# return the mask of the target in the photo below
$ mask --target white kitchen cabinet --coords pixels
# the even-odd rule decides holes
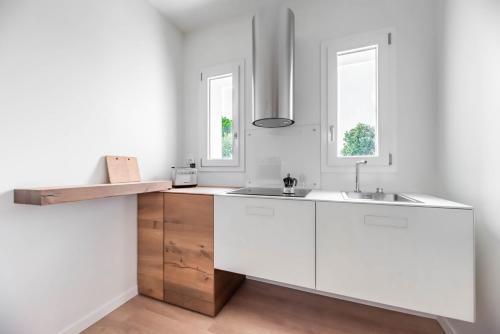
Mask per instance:
[[[215,267],[219,269],[298,286],[310,288],[315,288],[315,203],[311,201],[222,196],[215,196],[214,207],[214,253]]]
[[[474,231],[472,210],[336,203],[318,202],[316,214],[317,262],[316,288],[321,291],[399,307],[467,321],[474,321],[475,315],[474,304]]]

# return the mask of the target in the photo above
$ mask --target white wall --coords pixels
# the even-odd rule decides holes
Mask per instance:
[[[175,163],[177,140],[178,85],[182,56],[182,35],[143,0],[93,0],[77,1],[55,0],[0,0],[0,317],[0,333],[56,333],[77,322],[73,330],[78,330],[78,321],[110,301],[128,297],[136,292],[136,200],[134,196],[44,207],[13,205],[13,188],[22,187],[98,183],[107,181],[102,157],[107,154],[125,154],[139,157],[143,179],[163,179],[169,176],[170,166]]]
[[[442,45],[439,123],[439,144],[437,158],[440,168],[439,177],[442,195],[451,199],[473,205],[475,209],[476,222],[477,292],[477,323],[469,324],[455,321],[451,322],[457,334],[483,334],[500,333],[500,267],[499,263],[500,245],[500,193],[498,189],[500,182],[499,168],[500,164],[500,133],[499,129],[500,117],[500,2],[496,0],[446,0],[442,12],[443,32]]]
[[[436,108],[436,2],[432,0],[416,1],[410,0],[313,0],[309,1],[288,1],[296,16],[296,83],[295,96],[297,125],[318,125],[320,121],[320,46],[322,41],[353,34],[389,27],[396,27],[395,42],[397,46],[397,94],[398,100],[397,141],[398,149],[394,156],[398,171],[385,173],[372,173],[364,169],[362,177],[364,189],[372,189],[381,186],[388,190],[433,192],[435,181],[434,147]],[[247,130],[251,128],[251,16],[244,16],[186,34],[184,114],[183,118],[182,149],[179,154],[179,162],[190,156],[199,158],[198,146],[199,140],[197,130],[199,106],[199,71],[204,67],[218,64],[237,59],[246,59],[246,118]],[[203,184],[244,185],[249,175],[243,173],[202,173],[200,179]],[[353,172],[321,173],[321,188],[349,189],[353,187]],[[255,169],[255,158],[246,155],[246,170]],[[316,165],[319,171],[320,159],[319,155],[309,163]],[[298,155],[306,153],[299,150]]]
[[[198,164],[201,156],[199,141],[200,119],[199,109],[200,95],[200,71],[213,65],[217,65],[239,60],[245,59],[245,110],[249,109],[250,101],[247,97],[251,96],[250,76],[251,70],[250,64],[246,58],[251,52],[251,37],[248,27],[248,19],[244,19],[231,20],[227,23],[205,28],[193,33],[186,34],[184,48],[185,52],[184,59],[184,101],[183,113],[179,116],[182,120],[180,130],[178,161],[183,164],[187,157],[195,157]],[[200,183],[214,185],[240,185],[244,183],[244,173],[233,173],[201,173],[200,178]]]

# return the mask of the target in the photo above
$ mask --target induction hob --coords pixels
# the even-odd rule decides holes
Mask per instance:
[[[246,187],[248,188],[243,188],[229,192],[228,194],[251,195],[260,196],[268,196],[291,197],[305,198],[311,189],[295,189],[295,193],[290,194],[284,193],[282,188],[268,188]]]

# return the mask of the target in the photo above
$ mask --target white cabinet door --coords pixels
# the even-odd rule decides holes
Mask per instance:
[[[215,267],[219,269],[308,288],[314,288],[315,282],[315,203],[310,201],[237,197],[221,196],[215,196],[214,204],[215,208],[214,230],[214,249]]]
[[[337,203],[321,203],[317,202],[317,289],[322,291],[462,320],[474,321],[474,247],[473,210],[465,210]]]

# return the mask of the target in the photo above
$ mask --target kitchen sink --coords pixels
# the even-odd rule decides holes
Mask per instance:
[[[342,192],[344,199],[353,200],[365,200],[387,202],[396,202],[417,203],[421,202],[412,198],[399,194],[392,193],[370,192]]]

